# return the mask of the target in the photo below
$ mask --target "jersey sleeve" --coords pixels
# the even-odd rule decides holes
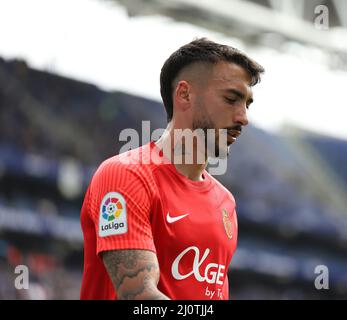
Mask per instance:
[[[136,172],[125,165],[108,161],[100,166],[92,180],[89,198],[89,212],[95,227],[97,245],[96,246],[97,254],[103,251],[121,249],[144,249],[156,252],[153,239],[150,218],[152,199],[151,191],[145,179],[141,178]]]

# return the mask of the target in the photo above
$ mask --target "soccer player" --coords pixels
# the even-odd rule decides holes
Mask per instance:
[[[81,299],[229,299],[228,268],[237,245],[237,221],[235,200],[231,193],[206,171],[209,156],[225,158],[231,145],[241,133],[242,127],[248,125],[247,110],[253,100],[252,87],[259,82],[263,67],[237,49],[202,38],[182,46],[167,59],[162,68],[160,77],[161,93],[167,115],[168,125],[160,139],[108,159],[101,164],[94,175],[85,196],[81,212],[81,221],[84,237],[84,270],[81,291]],[[208,143],[208,135],[197,137],[190,146],[183,141],[178,149],[173,133],[178,129],[199,130],[207,133],[211,128],[214,133],[214,144]],[[226,133],[226,143],[222,144],[222,132]],[[204,161],[197,161],[202,152]],[[192,162],[186,161],[190,154]],[[180,162],[178,153],[182,153]],[[197,143],[205,138],[204,143]]]

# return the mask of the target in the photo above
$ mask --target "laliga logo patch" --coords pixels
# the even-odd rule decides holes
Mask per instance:
[[[104,237],[114,235],[123,234],[127,232],[127,217],[125,199],[120,193],[116,192],[110,192],[106,194],[101,202],[100,210],[99,223],[99,236]]]

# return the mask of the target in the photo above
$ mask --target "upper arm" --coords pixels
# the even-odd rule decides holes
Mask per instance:
[[[137,175],[135,171],[130,169],[118,162],[109,161],[99,167],[93,178],[90,189],[89,204],[88,209],[89,215],[94,225],[96,236],[96,255],[104,251],[137,248],[156,252],[152,232],[151,220],[152,192],[149,188],[147,180]]]
[[[146,250],[112,250],[102,252],[103,261],[117,293],[118,299],[168,299],[168,297],[161,293],[157,288],[160,275],[159,266],[156,254],[154,252]]]

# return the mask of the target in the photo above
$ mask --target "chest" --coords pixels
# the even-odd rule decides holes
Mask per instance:
[[[223,257],[226,259],[232,255],[236,248],[238,227],[237,226],[237,218],[233,198],[224,191],[217,188],[212,188],[205,192],[200,192],[196,190],[188,190],[179,186],[174,183],[168,183],[159,189],[159,195],[154,204],[152,215],[152,227],[154,240],[159,254],[164,253],[165,256],[176,256],[189,248],[193,248],[195,253],[199,251],[201,255],[208,250],[210,256]]]

